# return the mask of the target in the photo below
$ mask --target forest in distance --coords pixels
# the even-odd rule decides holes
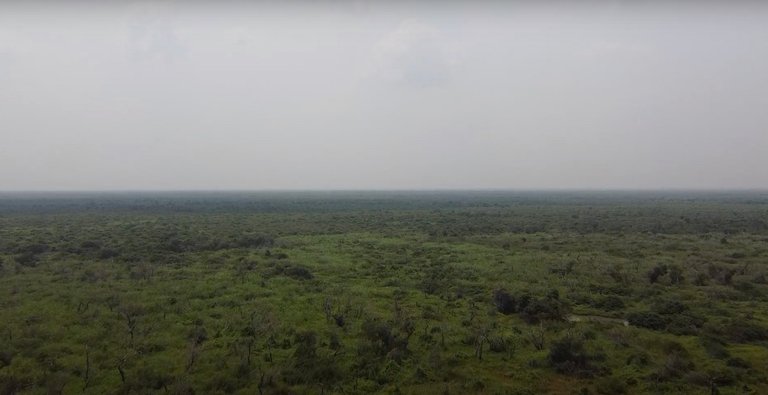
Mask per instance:
[[[704,394],[768,394],[768,191],[394,191],[296,192],[0,192],[0,394],[372,394]]]

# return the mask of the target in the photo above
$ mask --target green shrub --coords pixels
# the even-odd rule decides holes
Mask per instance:
[[[627,393],[628,388],[626,382],[618,377],[610,376],[597,380],[595,387],[596,391],[600,394],[609,395],[618,395]]]
[[[725,346],[727,345],[722,341],[714,337],[708,336],[699,338],[699,341],[702,346],[709,356],[719,359],[723,359],[728,358],[730,354]]]
[[[594,356],[587,352],[583,341],[571,336],[567,336],[555,342],[551,346],[548,355],[549,364],[559,373],[584,377],[592,377],[600,370],[593,364]]]
[[[282,262],[276,264],[271,271],[267,273],[267,277],[276,276],[285,276],[297,280],[310,280],[314,278],[314,276],[310,270],[305,266],[289,262]]]
[[[688,313],[670,315],[668,326],[666,330],[673,334],[680,335],[695,335],[699,333],[701,328],[705,323],[704,319],[696,315]]]
[[[678,314],[685,311],[689,308],[682,303],[676,300],[663,299],[656,302],[653,306],[653,310],[655,313],[667,315],[672,314]]]
[[[666,320],[658,314],[651,312],[636,312],[628,315],[627,320],[631,325],[654,330],[662,330],[666,328],[667,324]]]
[[[625,305],[623,299],[617,296],[613,295],[609,295],[601,298],[592,304],[598,308],[608,311],[615,311],[624,309]]]

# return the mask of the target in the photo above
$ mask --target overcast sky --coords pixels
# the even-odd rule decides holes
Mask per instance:
[[[0,190],[224,189],[649,188],[768,188],[768,5],[748,1],[696,2],[541,2],[450,4],[427,2],[394,6],[354,1],[283,6],[261,4],[164,1],[83,3],[32,2],[28,4],[0,2]]]

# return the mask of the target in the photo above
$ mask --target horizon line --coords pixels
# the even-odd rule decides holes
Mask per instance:
[[[467,188],[293,188],[231,189],[34,189],[22,189],[0,190],[0,194],[20,194],[73,193],[201,193],[255,193],[316,192],[325,193],[348,192],[764,192],[768,193],[768,187],[705,188],[693,187],[666,188],[662,187],[646,188],[626,188],[620,187],[598,188],[570,188],[566,187],[520,188],[477,188],[469,187]]]

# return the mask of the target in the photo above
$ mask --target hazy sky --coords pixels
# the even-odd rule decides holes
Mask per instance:
[[[354,1],[283,5],[166,1],[76,3],[0,2],[0,190],[219,189],[646,188],[768,188],[768,5],[743,1],[701,2],[542,2],[447,4],[428,2],[396,6]]]

